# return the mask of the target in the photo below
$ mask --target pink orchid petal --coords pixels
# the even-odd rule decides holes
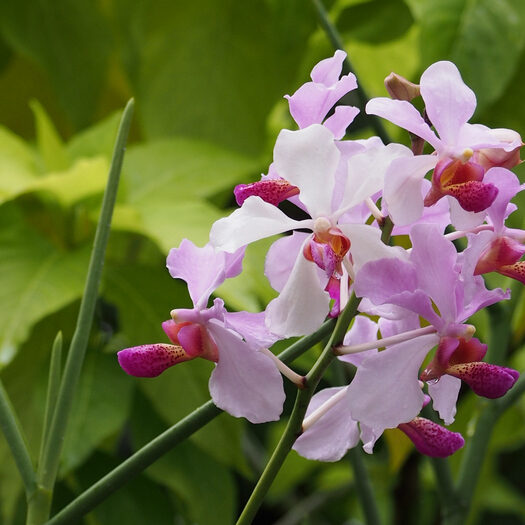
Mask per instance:
[[[410,102],[399,100],[394,100],[387,98],[380,97],[371,99],[366,106],[366,113],[380,116],[422,138],[430,144],[438,151],[441,147],[441,142],[434,133],[425,121],[417,109]]]
[[[275,168],[281,176],[300,189],[300,198],[313,218],[330,215],[332,198],[335,181],[335,173],[339,162],[340,154],[334,143],[333,133],[321,125],[315,124],[297,131],[282,130],[277,139],[274,150],[274,160]]]
[[[265,263],[265,275],[268,279],[271,285],[276,291],[281,292],[289,278],[298,256],[302,251],[302,247],[306,240],[311,234],[294,231],[291,236],[286,236],[279,239],[273,243],[267,253]]]
[[[239,335],[224,327],[218,321],[210,321],[208,328],[219,349],[219,360],[210,378],[209,385],[210,393],[215,404],[235,417],[244,417],[253,423],[260,423],[279,419],[285,398],[281,375],[270,358],[254,349],[242,340]]]
[[[237,250],[234,254],[227,254],[217,252],[209,245],[198,247],[188,240],[183,238],[178,248],[171,248],[167,258],[167,267],[171,276],[186,281],[191,298],[196,308],[204,308],[212,292],[228,277],[232,277],[239,274],[242,269],[242,260],[244,256],[244,249]]]
[[[254,313],[248,312],[227,312],[224,316],[224,320],[226,327],[231,328],[242,336],[249,345],[255,348],[269,348],[280,338],[274,334],[270,333],[265,323],[265,312]]]
[[[454,365],[448,368],[446,373],[465,381],[475,393],[483,397],[492,399],[501,397],[513,386],[519,377],[519,373],[515,370],[483,362],[473,362]]]
[[[121,367],[127,374],[138,377],[156,377],[168,368],[178,363],[193,359],[196,356],[191,356],[180,346],[159,343],[157,344],[149,344],[121,350],[117,354],[119,363]]]
[[[300,253],[296,261],[289,278],[280,295],[270,302],[266,310],[266,322],[270,331],[282,337],[290,337],[310,334],[320,327],[329,311],[329,294],[323,290],[329,280],[325,277],[321,282],[317,271],[317,267],[313,262],[309,261]]]
[[[241,208],[234,211],[230,216],[218,220],[212,226],[210,234],[210,242],[215,247],[228,252],[233,252],[246,245],[257,240],[300,227],[302,223],[289,218],[276,207],[263,201],[260,197],[253,196],[246,199]]]
[[[485,174],[483,181],[498,187],[498,193],[494,201],[487,211],[488,215],[494,226],[497,233],[502,232],[507,215],[507,211],[510,200],[516,196],[523,189],[520,184],[519,180],[515,174],[504,168],[490,168]]]
[[[343,343],[344,345],[349,346],[365,343],[377,340],[378,324],[369,318],[359,314],[354,320],[352,326],[345,336]],[[366,358],[378,352],[375,349],[367,351],[353,354],[338,356],[339,360],[350,363],[357,367],[361,365]]]
[[[457,253],[453,243],[444,238],[441,232],[433,225],[418,224],[412,228],[410,235],[413,247],[410,258],[415,266],[418,278],[418,287],[426,292],[432,299],[438,308],[442,317],[450,320],[455,318],[457,313],[456,298],[454,292],[459,274],[455,268]]]
[[[396,226],[401,226],[411,224],[417,221],[422,216],[424,209],[421,191],[425,174],[436,165],[437,156],[426,155],[414,156],[416,157],[398,158],[393,160],[385,175],[384,193],[383,197],[387,204],[389,214]]]
[[[418,417],[410,422],[398,426],[411,440],[419,452],[428,456],[444,458],[449,456],[464,446],[464,438],[458,433],[452,432],[441,426],[425,418]]]
[[[347,54],[342,50],[336,50],[333,56],[322,60],[314,66],[311,72],[311,79],[316,83],[322,84],[328,87],[332,86],[338,82],[340,74],[341,74],[342,66]]]
[[[483,223],[484,220],[487,214],[487,210],[477,213],[475,213],[464,210],[459,203],[456,198],[448,196],[447,200],[449,200],[451,224],[458,230],[466,230],[471,229]]]
[[[322,461],[338,461],[345,455],[347,451],[359,442],[359,431],[357,423],[352,420],[347,397],[345,396],[325,413],[314,424],[301,434],[294,444],[293,449],[305,458]],[[322,390],[314,395],[307,409],[306,416],[308,416],[329,399],[346,387],[335,387]]]
[[[352,418],[372,428],[376,434],[387,428],[395,428],[401,423],[411,421],[420,411],[424,400],[424,396],[419,383],[418,375],[419,369],[426,355],[440,339],[434,334],[430,334],[405,342],[393,346],[366,359],[358,369],[354,378],[349,387],[349,395]]]
[[[444,375],[436,382],[432,382],[428,384],[428,391],[432,399],[434,410],[438,412],[440,417],[445,423],[447,425],[451,424],[454,420],[456,412],[456,404],[461,385],[461,381],[454,377],[448,375]]]
[[[346,132],[346,130],[356,117],[360,110],[353,106],[337,106],[332,116],[325,120],[323,125],[333,133],[335,139],[339,140],[342,139]]]
[[[422,74],[420,82],[421,95],[424,101],[427,114],[438,133],[441,140],[448,145],[455,144],[461,127],[471,118],[476,107],[476,98],[474,93],[469,87],[465,85],[457,68],[452,62],[442,61],[433,64]]]

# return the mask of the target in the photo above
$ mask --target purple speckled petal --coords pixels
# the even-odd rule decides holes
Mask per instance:
[[[454,453],[464,445],[464,440],[461,434],[453,432],[425,418],[418,417],[410,422],[398,426],[412,441],[419,452],[432,457],[438,457],[442,458],[447,457]]]
[[[219,360],[210,378],[209,385],[210,393],[215,404],[235,417],[244,417],[253,423],[260,423],[279,419],[285,398],[281,375],[272,360],[243,341],[239,335],[223,326],[217,321],[212,320],[208,325],[208,329],[213,337],[219,349]]]
[[[347,397],[341,399],[324,414],[296,440],[293,449],[305,458],[322,461],[338,461],[345,455],[347,451],[359,442],[359,431],[357,423],[352,420]],[[307,409],[306,416],[308,416],[329,399],[346,387],[335,387],[322,390],[314,395]]]
[[[473,362],[469,363],[459,364],[447,368],[446,373],[465,381],[475,393],[483,397],[492,399],[501,397],[513,386],[519,377],[519,373],[515,370],[483,362]]]
[[[156,377],[168,368],[178,363],[193,359],[196,356],[191,356],[180,346],[159,343],[157,344],[150,344],[124,349],[117,353],[119,363],[121,367],[127,374],[138,377]]]
[[[283,179],[273,178],[267,178],[260,181],[248,184],[240,184],[235,187],[234,192],[237,203],[240,207],[249,196],[258,196],[264,201],[276,206],[281,202],[299,193],[299,189]]]
[[[476,107],[476,98],[474,93],[469,87],[465,85],[457,68],[453,63],[446,61],[441,61],[431,65],[421,76],[420,86],[421,94],[425,104],[427,114],[443,142],[448,145],[455,145],[460,129],[472,116]]]

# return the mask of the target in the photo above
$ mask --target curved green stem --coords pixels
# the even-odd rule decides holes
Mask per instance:
[[[89,266],[84,293],[81,303],[76,327],[69,351],[62,380],[56,398],[56,404],[46,437],[38,470],[39,493],[44,495],[31,501],[28,513],[35,524],[43,523],[48,517],[53,489],[57,474],[62,447],[75,392],[86,350],[101,278],[105,252],[109,236],[112,215],[117,193],[121,169],[135,101],[130,100],[125,108],[119,128],[98,224]]]
[[[24,437],[13,407],[1,381],[0,382],[0,427],[11,450],[14,460],[19,471],[24,485],[27,497],[29,498],[36,488],[36,477],[26,441]]]
[[[309,403],[324,372],[334,358],[333,348],[341,343],[351,321],[356,314],[360,299],[353,296],[339,317],[331,336],[322,353],[306,377],[305,388],[298,391],[293,409],[285,430],[269,461],[238,520],[236,525],[246,525],[251,523],[262,503],[265,496],[283,464],[295,441],[301,433],[302,422]]]
[[[154,439],[93,485],[48,521],[46,525],[63,525],[71,523],[78,523],[79,518],[96,506],[133,477],[138,474],[171,449],[178,443],[185,439],[221,413],[222,411],[214,405],[212,401],[208,401],[178,423]]]
[[[311,0],[318,15],[319,21],[329,40],[334,48],[344,50],[344,44],[337,30],[334,25],[330,20],[325,8],[321,0]],[[375,116],[369,115],[369,121],[376,134],[387,144],[391,142],[389,135],[379,118]],[[360,109],[363,111],[369,98],[361,84],[359,84],[355,91],[358,97]],[[343,70],[345,73],[354,72],[351,62],[347,56],[344,62]]]

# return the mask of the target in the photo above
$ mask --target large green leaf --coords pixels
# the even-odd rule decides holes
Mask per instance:
[[[27,337],[32,324],[69,303],[81,295],[87,270],[89,250],[85,248],[70,252],[59,249],[25,223],[23,215],[14,204],[6,204],[0,210],[0,273],[5,277],[0,292],[0,309],[3,313],[0,319],[0,366],[7,364],[16,352],[16,347]]]
[[[496,2],[492,0],[407,0],[421,27],[420,49],[422,56],[422,66],[426,67],[434,61],[448,59],[456,63],[465,81],[476,93],[479,107],[483,107],[501,96],[517,69],[519,60],[525,41],[523,26],[525,22],[525,3],[521,0],[501,0]]]
[[[294,87],[293,82],[308,35],[314,29],[315,19],[310,5],[300,0],[290,0],[283,2],[256,0],[250,2],[203,0],[196,2],[145,2],[138,0],[117,0],[115,4],[115,21],[122,35],[124,64],[139,101],[138,114],[147,138],[171,135],[184,135],[213,141],[234,149],[256,153],[265,147],[265,121],[270,110],[277,100]]]
[[[90,0],[40,0],[32,2],[30,6],[15,0],[5,0],[0,3],[0,31],[5,39],[15,51],[30,58],[46,71],[63,107],[76,127],[86,126],[93,114],[106,76],[106,66],[111,47],[111,41],[108,24],[97,3]]]

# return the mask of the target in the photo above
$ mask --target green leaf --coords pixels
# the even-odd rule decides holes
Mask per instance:
[[[123,373],[119,366],[115,355],[105,355],[92,349],[87,355],[78,389],[76,393],[62,454],[62,475],[66,474],[84,462],[103,440],[117,433],[126,421],[131,402],[132,384]]]
[[[266,143],[265,122],[270,109],[286,93],[297,88],[294,82],[307,39],[315,27],[315,19],[310,5],[301,0],[289,0],[285,2],[270,2],[266,0],[255,0],[250,2],[203,0],[199,2],[185,2],[181,0],[158,4],[133,0],[115,1],[115,21],[122,36],[124,64],[140,104],[139,117],[146,136],[150,139],[168,135],[183,135],[208,140],[236,150],[257,153],[262,151]]]
[[[164,484],[183,499],[188,510],[190,522],[199,525],[223,525],[234,521],[236,493],[233,477],[224,465],[187,440],[174,448],[146,470],[147,475],[158,482]],[[139,399],[132,423],[133,434],[139,446],[146,443],[161,431],[162,423],[156,415],[147,405],[143,399]],[[223,453],[221,442],[215,442],[215,448]],[[231,444],[231,447],[239,446]]]
[[[340,31],[358,40],[373,43],[380,43],[398,39],[406,33],[414,21],[411,12],[403,0],[373,0],[366,2],[348,6],[341,11],[337,18],[337,26]]]
[[[38,180],[38,171],[35,151],[16,135],[5,128],[0,126],[0,203],[4,202],[21,192],[36,180]]]
[[[46,172],[53,171],[61,171],[67,169],[70,163],[64,144],[62,140],[49,117],[42,106],[37,100],[32,100],[30,105],[35,117],[36,131],[37,149],[43,161],[42,171]]]
[[[27,337],[32,324],[69,303],[80,296],[83,289],[89,254],[89,247],[70,252],[62,251],[53,245],[26,224],[22,215],[14,204],[6,204],[0,210],[0,273],[6,277],[0,290],[0,309],[3,313],[0,319],[0,367],[8,363],[16,353],[17,346]]]
[[[203,142],[179,138],[156,141],[148,144],[131,147],[126,157],[123,175],[122,202],[125,210],[116,210],[115,227],[130,228],[141,233],[145,233],[155,240],[166,254],[171,247],[178,245],[183,238],[190,238],[197,244],[204,244],[208,241],[210,225],[221,216],[216,208],[204,200],[242,180],[258,165],[253,161],[237,153]],[[139,214],[133,218],[133,209]]]
[[[26,4],[13,0],[6,0],[0,3],[0,31],[10,46],[19,53],[30,58],[47,72],[61,104],[77,129],[87,124],[94,113],[106,76],[106,64],[111,51],[111,41],[108,23],[101,11],[98,3],[88,0],[56,0],[51,3],[46,1],[32,2],[30,10]]]
[[[489,0],[444,0],[437,2],[433,0],[407,0],[421,27],[420,49],[422,54],[422,64],[425,68],[433,62],[446,59],[451,60],[458,66],[466,83],[475,91],[480,109],[494,101],[502,95],[518,66],[519,59],[525,43],[525,34],[522,27],[525,22],[525,3],[520,0],[503,0],[496,2]]]

